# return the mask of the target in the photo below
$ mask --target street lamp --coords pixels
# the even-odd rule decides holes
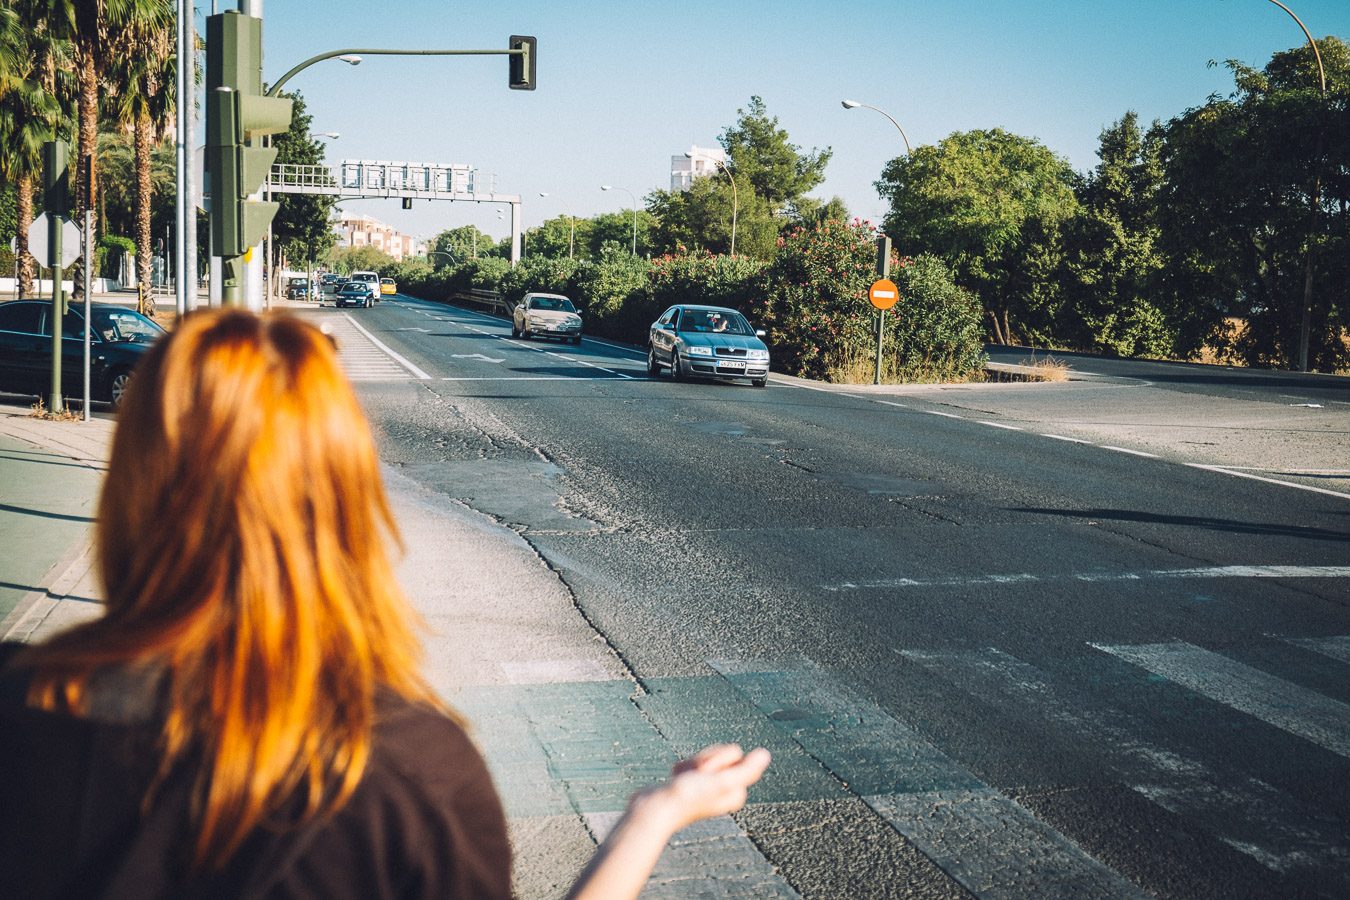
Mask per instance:
[[[609,185],[601,185],[602,191],[609,191],[613,189],[618,189],[630,194],[633,200],[633,232],[632,255],[636,255],[637,210],[636,203],[636,196],[631,192],[624,188],[615,188]]]
[[[567,210],[571,227],[569,238],[569,258],[573,257],[575,222],[570,210],[570,205],[561,197],[544,192],[540,192],[539,196],[546,198],[552,196],[562,202]]]
[[[697,154],[693,151],[685,151],[685,158],[693,159],[697,155],[714,162],[726,172],[733,188],[733,224],[731,236],[730,254],[734,257],[735,253],[735,242],[738,211],[738,194],[734,179],[725,163],[720,160],[702,153]]]
[[[884,111],[876,107],[850,100],[844,100],[840,103],[845,109],[850,109],[859,107],[871,109],[880,113],[885,116],[894,124],[899,131],[905,144],[907,153],[913,152],[908,139],[900,125],[894,118]]]
[[[1319,127],[1317,148],[1314,163],[1314,172],[1309,229],[1305,260],[1305,285],[1299,348],[1299,371],[1308,372],[1308,355],[1310,339],[1314,271],[1314,253],[1316,224],[1320,200],[1320,169],[1324,137],[1324,130]],[[1319,50],[1311,34],[1294,12],[1278,0],[1269,0],[1290,15],[1299,26],[1313,51],[1318,68],[1322,98],[1325,104],[1327,96],[1325,73]]]
[[[340,133],[336,132],[315,132],[310,134],[307,136],[311,139],[322,137],[326,137],[333,140],[340,138]]]

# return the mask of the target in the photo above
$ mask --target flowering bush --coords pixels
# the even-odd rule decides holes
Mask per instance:
[[[876,346],[876,311],[867,298],[868,289],[875,280],[876,228],[856,219],[849,223],[832,220],[791,230],[781,238],[778,253],[763,275],[760,304],[776,368],[793,375],[824,380],[859,380],[874,373]],[[983,364],[979,305],[974,296],[956,286],[946,265],[936,257],[925,255],[913,260],[893,257],[892,278],[900,292],[896,306],[887,314],[883,352],[883,368],[888,380],[929,381],[966,378]]]
[[[756,303],[747,313],[764,324],[776,368],[801,377],[825,379],[865,348],[870,338],[874,341],[873,310],[866,297],[868,287],[875,279],[875,229],[856,218],[851,224],[832,219],[812,226],[797,227],[780,237],[778,251],[772,263],[765,269]]]

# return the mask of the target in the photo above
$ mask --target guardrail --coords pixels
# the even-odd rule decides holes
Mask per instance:
[[[446,299],[483,307],[491,314],[503,318],[510,318],[512,314],[512,305],[502,298],[499,292],[482,289],[471,289],[466,291],[460,291],[452,294]]]

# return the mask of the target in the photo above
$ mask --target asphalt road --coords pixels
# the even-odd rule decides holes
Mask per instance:
[[[826,390],[776,376],[767,387],[648,379],[639,354],[587,340],[581,347],[510,339],[506,322],[398,297],[368,311],[309,310],[333,329],[379,435],[383,458],[419,484],[485,513],[522,535],[569,588],[579,613],[620,656],[638,695],[624,700],[678,753],[716,738],[771,745],[776,763],[734,822],[771,873],[747,897],[1277,897],[1350,895],[1350,394],[1347,380],[1074,357],[1075,379],[1063,385],[997,385],[940,389]]]

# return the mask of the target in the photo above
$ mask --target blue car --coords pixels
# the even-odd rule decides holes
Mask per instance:
[[[356,281],[348,281],[339,288],[335,295],[335,305],[340,308],[350,305],[366,308],[373,302],[369,287],[364,282]]]
[[[765,332],[755,330],[740,312],[728,308],[682,304],[669,307],[651,327],[649,337],[648,374],[655,378],[663,367],[669,367],[672,379],[677,381],[693,377],[706,377],[748,379],[757,387],[766,387],[771,356],[763,340]]]

